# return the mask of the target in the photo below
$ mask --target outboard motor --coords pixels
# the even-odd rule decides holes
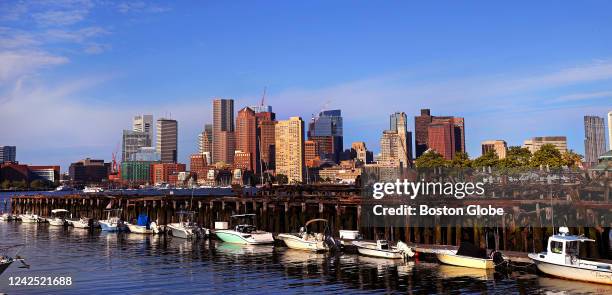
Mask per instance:
[[[503,257],[502,253],[498,251],[493,251],[492,253],[491,251],[490,257],[493,261],[496,266],[504,262],[505,260]]]

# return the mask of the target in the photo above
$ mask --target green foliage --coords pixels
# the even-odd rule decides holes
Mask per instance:
[[[419,157],[415,160],[415,163],[418,168],[429,168],[444,167],[449,165],[450,163],[441,155],[435,151],[431,151],[426,152]]]
[[[476,168],[487,167],[497,167],[499,163],[499,158],[495,151],[494,150],[490,150],[483,155],[477,158],[472,162],[472,166]]]
[[[579,165],[581,163],[583,156],[574,152],[573,150],[569,150],[568,152],[562,154],[563,161],[565,166],[571,167],[575,167]]]
[[[560,151],[556,149],[554,145],[550,144],[543,144],[539,150],[534,153],[532,157],[530,162],[530,166],[536,168],[542,166],[546,166],[554,168],[558,168],[564,166],[565,162]]]
[[[33,180],[30,184],[30,187],[33,189],[39,189],[46,188],[48,187],[48,183],[46,181],[39,179],[35,179],[37,180]]]
[[[12,185],[10,181],[9,180],[5,180],[3,181],[2,181],[1,185],[2,189],[7,189],[11,188]]]
[[[472,162],[469,158],[468,154],[464,152],[458,152],[450,163],[450,166],[454,168],[467,168],[472,167]]]
[[[24,180],[19,180],[21,181],[16,181],[12,183],[12,186],[16,188],[17,189],[23,189],[27,188],[27,182]]]
[[[518,146],[513,146],[508,149],[506,154],[506,158],[499,160],[499,168],[521,168],[530,166],[530,161],[532,156],[531,152],[526,148]]]

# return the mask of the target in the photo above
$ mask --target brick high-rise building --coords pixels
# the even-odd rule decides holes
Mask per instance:
[[[186,165],[179,163],[161,163],[157,164],[151,164],[151,175],[152,183],[156,184],[163,183],[167,183],[171,182],[171,175],[186,171]]]
[[[441,155],[447,160],[451,160],[454,158],[456,150],[455,145],[454,127],[451,121],[439,121],[430,123],[428,127],[428,148],[435,151]]]
[[[299,117],[291,117],[290,119],[283,121],[278,121],[275,128],[276,141],[276,173],[286,175],[288,179],[289,183],[301,183],[304,179],[304,121]]]
[[[605,131],[604,118],[596,116],[584,116],[585,140],[584,138],[585,150],[585,162],[586,162],[592,165],[597,164],[599,156],[606,152],[605,143]]]
[[[452,126],[451,136],[453,144],[449,153],[454,156],[458,152],[466,152],[465,143],[465,133],[464,118],[448,116],[432,116],[429,109],[421,109],[421,115],[415,117],[415,142],[416,158],[420,157],[424,152],[431,148],[429,145],[429,128],[431,124],[448,125]],[[439,126],[434,128],[440,128]],[[439,140],[433,140],[437,142]]]
[[[157,140],[156,149],[159,154],[162,163],[176,163],[178,159],[178,121],[171,119],[161,118],[157,120]]]
[[[311,140],[306,140],[304,143],[304,160],[307,167],[317,167],[320,162],[319,151],[319,146],[317,141]]]
[[[206,178],[206,174],[208,170],[207,168],[208,164],[207,159],[205,155],[201,153],[197,154],[192,154],[190,157],[190,172],[194,174],[195,174],[198,179],[202,179]]]
[[[259,154],[257,124],[257,120],[256,113],[247,106],[239,111],[236,120],[236,129],[235,133],[236,137],[236,150],[239,150],[244,153],[248,154],[248,162],[245,168],[246,170],[255,171],[257,174],[260,170],[259,159]]]
[[[257,129],[259,141],[258,146],[260,150],[259,155],[261,162],[256,164],[262,166],[264,171],[269,170],[273,170],[275,167],[275,130],[276,120],[275,113],[271,112],[256,112],[257,122]]]
[[[233,164],[234,148],[234,103],[233,99],[213,99],[213,135],[212,139],[213,145],[213,152],[212,159],[213,163],[222,162],[229,164]]]

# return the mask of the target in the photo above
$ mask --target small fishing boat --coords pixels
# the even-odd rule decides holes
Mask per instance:
[[[66,217],[69,213],[69,211],[65,209],[54,209],[51,211],[52,217],[53,218],[49,219],[49,224],[53,226],[64,226],[68,225]]]
[[[83,189],[83,193],[97,193],[105,191],[102,188],[98,187],[87,187],[87,186]]]
[[[438,252],[436,255],[439,261],[445,264],[466,267],[484,269],[494,269],[496,262],[491,257],[487,256],[486,249],[481,249],[470,243],[466,242],[462,242],[458,250],[447,250]],[[493,252],[492,256],[496,257],[496,260],[503,260],[498,252]]]
[[[192,221],[195,213],[192,211],[178,211],[179,218],[179,222],[175,223],[171,223],[166,226],[171,235],[178,238],[188,239],[203,238],[208,237],[209,233],[208,229],[201,228],[196,224]]]
[[[232,219],[241,220],[251,220],[250,223],[247,222],[240,224],[240,221],[232,230],[225,228],[218,229],[215,226],[215,235],[224,242],[232,243],[253,245],[264,244],[270,244],[274,243],[274,239],[272,233],[258,230],[254,225],[253,226],[255,214],[242,214],[230,216]],[[223,225],[227,226],[227,223],[219,223]]]
[[[104,211],[108,212],[107,213],[107,219],[105,220],[99,220],[98,224],[99,223],[102,230],[103,231],[113,232],[122,231],[126,229],[125,225],[121,219],[120,220],[119,214],[121,213],[122,209],[108,209]]]
[[[130,232],[134,233],[147,234],[155,234],[160,233],[162,228],[158,226],[156,222],[151,222],[147,214],[141,213],[138,218],[135,224],[130,223],[126,223],[127,226]]]
[[[580,243],[587,242],[596,242],[583,236],[571,235],[567,227],[560,227],[559,234],[549,237],[546,251],[539,253],[531,253],[527,255],[536,265],[539,271],[552,276],[568,279],[575,280],[612,285],[612,264],[608,263],[583,259],[579,258],[579,249]]]
[[[284,241],[287,246],[292,249],[316,251],[327,251],[336,247],[340,244],[332,238],[329,232],[328,221],[325,219],[311,219],[301,228],[299,233],[283,233],[278,235],[277,238]],[[308,231],[308,226],[316,222],[324,223],[325,229],[325,233],[316,233]]]
[[[357,247],[358,253],[362,255],[381,258],[394,259],[402,259],[408,257],[413,257],[415,253],[412,248],[408,247],[404,242],[399,241],[396,246],[390,246],[388,240],[377,240],[376,243],[371,242],[359,241],[353,241],[352,244]]]
[[[75,228],[79,228],[86,229],[90,227],[91,226],[96,227],[100,225],[96,222],[96,221],[86,217],[81,217],[81,218],[74,220],[67,220],[68,224],[73,226]]]
[[[23,223],[42,223],[46,222],[46,219],[39,216],[35,214],[25,213],[27,214],[20,214],[19,217]]]

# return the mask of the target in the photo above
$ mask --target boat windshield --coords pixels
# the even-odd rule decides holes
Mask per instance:
[[[562,254],[563,247],[563,243],[559,241],[551,241],[551,246],[550,244],[551,250],[552,252],[558,254]]]
[[[578,249],[578,241],[572,241],[566,243],[566,254],[576,256],[579,254]]]

